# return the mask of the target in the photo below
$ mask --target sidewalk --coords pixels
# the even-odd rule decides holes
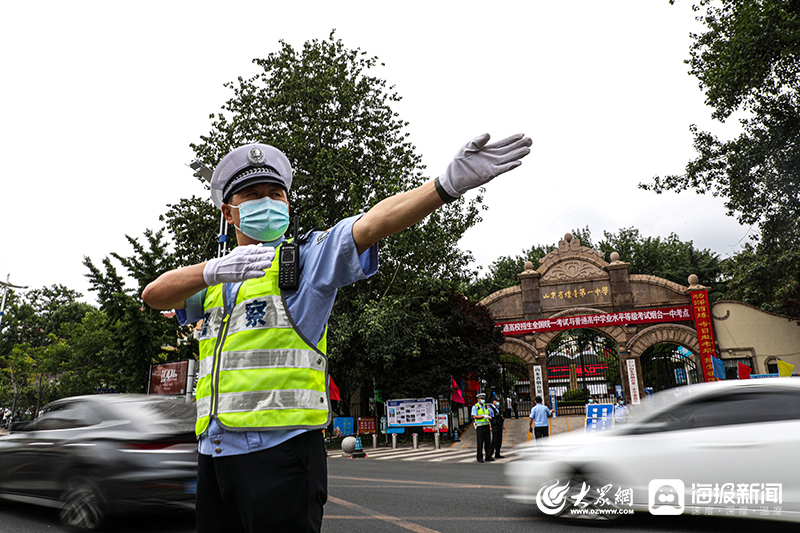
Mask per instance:
[[[529,420],[526,416],[518,419],[506,419],[504,425],[504,434],[502,448],[509,449],[522,446],[529,446],[534,439],[532,434],[528,432]],[[568,417],[558,417],[550,418],[550,435],[554,435],[577,430],[583,431],[585,427],[585,417],[577,416],[572,416]],[[474,428],[471,424],[466,432],[460,436],[459,442],[454,443],[449,447],[474,448],[477,446],[477,440]]]

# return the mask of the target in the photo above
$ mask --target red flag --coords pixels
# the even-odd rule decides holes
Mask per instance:
[[[455,403],[465,404],[465,401],[462,394],[462,393],[461,389],[457,390],[451,394],[451,400]]]
[[[738,371],[739,379],[750,379],[751,372],[751,368],[741,363],[738,363]]]
[[[329,389],[330,399],[333,400],[341,401],[340,393],[338,388],[334,382],[331,376],[329,374]]]
[[[451,401],[455,403],[465,404],[462,392],[458,386],[455,380],[451,376],[451,387],[453,391],[451,395]]]

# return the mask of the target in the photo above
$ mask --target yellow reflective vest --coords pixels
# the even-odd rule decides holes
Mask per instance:
[[[199,367],[197,389],[197,412],[196,433],[200,436],[208,427],[211,417],[215,418],[221,427],[231,430],[321,429],[329,425],[331,414],[327,384],[326,331],[319,343],[314,345],[298,332],[278,285],[278,263],[276,259],[264,277],[246,281],[231,291],[232,302],[228,302],[224,284],[209,287],[205,296],[203,325],[199,340]]]
[[[477,415],[489,415],[491,414],[487,405],[482,405],[478,402],[475,406]],[[477,418],[473,420],[476,426],[482,426],[490,424],[490,419],[482,418]]]

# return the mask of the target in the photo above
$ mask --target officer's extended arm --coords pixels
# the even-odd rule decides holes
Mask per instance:
[[[143,300],[154,309],[184,309],[186,299],[209,286],[227,282],[237,282],[264,276],[264,270],[270,268],[275,257],[274,248],[260,245],[246,245],[235,248],[228,255],[199,264],[166,272],[146,287],[142,294]]]
[[[507,138],[495,143],[487,144],[490,134],[484,134],[471,141],[461,148],[442,176],[415,189],[394,196],[381,201],[356,222],[353,227],[353,236],[359,255],[384,237],[394,234],[417,223],[445,203],[456,199],[469,190],[483,185],[499,175],[521,165],[520,159],[530,153],[531,139],[519,134]]]

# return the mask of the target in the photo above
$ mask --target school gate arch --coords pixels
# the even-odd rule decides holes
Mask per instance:
[[[558,244],[558,248],[540,260],[540,267],[534,271],[532,262],[526,262],[524,272],[519,273],[520,285],[496,292],[479,302],[489,309],[497,324],[503,327],[506,338],[502,350],[521,359],[528,365],[532,397],[538,390],[547,402],[549,398],[546,353],[547,345],[565,329],[590,328],[600,331],[617,344],[625,396],[632,403],[638,403],[644,392],[643,388],[641,355],[650,347],[660,343],[671,343],[688,349],[698,369],[703,369],[698,375],[699,380],[709,380],[709,350],[713,351],[713,335],[708,339],[704,326],[707,321],[710,325],[706,288],[698,284],[697,275],[689,276],[689,286],[684,286],[652,275],[632,275],[628,273],[629,263],[621,262],[616,251],[610,255],[611,263],[605,261],[600,252],[581,245],[580,241],[568,233]],[[705,297],[705,308],[698,303]],[[703,338],[698,338],[698,326]]]

